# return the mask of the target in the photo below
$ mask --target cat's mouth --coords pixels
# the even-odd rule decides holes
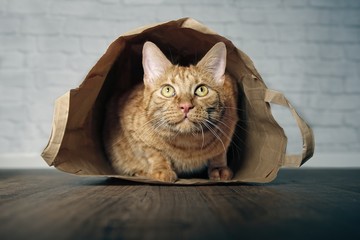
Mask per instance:
[[[185,115],[172,124],[172,128],[173,128],[175,132],[180,133],[188,134],[191,133],[200,133],[203,131],[200,122],[188,115]]]

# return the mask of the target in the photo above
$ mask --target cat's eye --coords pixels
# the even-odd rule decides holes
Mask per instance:
[[[209,90],[206,86],[202,85],[198,87],[197,87],[195,91],[195,95],[200,96],[198,97],[203,97],[207,95],[209,91]]]
[[[175,95],[175,90],[172,86],[168,85],[165,85],[161,90],[161,94],[164,96],[169,98],[170,97],[176,96]]]

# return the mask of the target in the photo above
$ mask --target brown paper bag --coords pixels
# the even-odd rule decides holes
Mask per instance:
[[[91,70],[78,88],[71,90],[56,100],[52,131],[48,145],[43,151],[42,156],[49,165],[66,172],[81,175],[100,175],[113,176],[115,173],[105,155],[101,136],[105,105],[107,101],[114,91],[118,93],[123,93],[142,80],[141,52],[143,44],[147,41],[151,41],[163,49],[165,54],[172,57],[174,61],[185,65],[200,59],[214,44],[220,41],[225,42],[227,49],[227,71],[237,83],[240,90],[238,106],[245,110],[238,113],[240,120],[228,152],[228,163],[234,172],[234,178],[231,182],[269,182],[275,178],[280,167],[285,166],[292,166],[299,167],[313,155],[314,147],[314,142],[312,130],[297,113],[282,93],[268,89],[248,56],[238,49],[227,39],[219,35],[192,19],[187,18],[156,25],[144,27],[125,34],[113,42],[105,53]],[[290,156],[286,155],[287,138],[283,130],[273,118],[269,103],[279,104],[289,109],[297,122],[303,138],[303,150],[301,154]],[[204,179],[181,179],[174,184],[210,184],[215,182]],[[157,181],[133,177],[114,175],[120,178],[151,183]]]

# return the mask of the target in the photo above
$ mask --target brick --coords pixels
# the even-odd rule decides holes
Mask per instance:
[[[24,115],[27,115],[28,111],[28,106],[22,103],[18,104],[7,103],[0,106],[0,120],[15,121],[16,123],[21,122],[23,122],[25,118]]]
[[[233,24],[228,24],[226,27],[226,31],[230,38],[240,38],[245,40],[258,41],[265,41],[276,40],[277,38],[277,34],[276,27],[272,26],[258,25],[251,24],[231,23]]]
[[[302,144],[303,146],[301,135],[299,130],[297,126],[283,126],[285,134],[286,135],[288,139],[286,152],[289,154],[300,154],[302,150]]]
[[[238,20],[237,17],[238,11],[236,8],[225,6],[220,6],[216,7],[208,6],[204,5],[206,6],[185,6],[183,9],[183,14],[186,16],[190,16],[196,19],[198,19],[204,22],[235,22]]]
[[[21,37],[14,35],[0,35],[0,50],[1,52],[12,51],[21,51],[32,52],[36,51],[36,42],[35,37],[31,36],[25,36]]]
[[[25,89],[21,87],[7,86],[0,86],[0,102],[4,104],[9,104],[13,105],[14,104],[22,104],[24,101],[24,97]]]
[[[273,116],[280,126],[284,127],[283,128],[291,126],[293,127],[297,126],[295,121],[290,111],[286,108],[285,107],[274,104],[271,104],[271,112]]]
[[[112,36],[108,38],[109,40],[114,41],[115,39],[116,38],[122,35],[139,27],[140,26],[145,25],[143,24],[142,24],[137,21],[133,21],[127,20],[129,21],[119,22],[114,22],[111,27],[109,36]]]
[[[70,18],[72,19],[67,19],[64,26],[64,34],[68,35],[79,36],[98,36],[100,37],[107,36],[111,35],[114,23],[114,22],[105,21],[93,19],[74,19]]]
[[[321,153],[325,153],[329,152],[329,149],[331,149],[331,152],[338,153],[347,153],[352,150],[350,150],[350,144],[346,144],[330,143],[322,143],[316,142],[316,150],[314,151]]]
[[[135,5],[157,5],[164,2],[164,0],[124,0],[125,5],[126,4]]]
[[[262,60],[257,60],[256,64],[255,65],[260,74],[268,75],[272,75],[277,74],[280,70],[280,64],[278,60],[279,59],[266,59]]]
[[[177,5],[181,6],[198,5],[202,5],[200,6],[207,5],[211,5],[216,7],[220,5],[222,6],[225,5],[230,5],[232,4],[231,1],[227,0],[199,0],[195,1],[191,0],[175,0],[169,1],[163,0],[163,2],[162,6],[167,5]],[[130,3],[134,2],[131,0],[125,0],[128,1]],[[143,0],[139,0],[140,3]],[[154,2],[156,3],[158,0]]]
[[[358,110],[360,107],[360,95],[354,94],[346,94],[348,95],[340,94],[333,95],[331,94],[315,94],[317,95],[312,95],[309,100],[309,106],[313,108],[313,109],[330,110],[338,110],[349,111]]]
[[[104,38],[82,38],[81,41],[81,46],[82,50],[86,53],[91,53],[99,55],[103,54],[106,50],[111,42],[110,42]]]
[[[347,126],[356,127],[354,128],[360,129],[360,120],[359,122],[360,116],[360,111],[358,110],[359,111],[346,112],[344,115],[344,121]]]
[[[347,0],[346,2],[348,7],[360,8],[360,2],[357,0]]]
[[[133,7],[127,6],[115,7],[111,5],[106,5],[102,7],[104,12],[103,19],[126,20],[137,21],[145,19],[147,20],[147,24],[150,24],[148,19],[155,19],[156,15],[155,10],[159,7],[149,6],[142,6],[144,5]]]
[[[63,95],[70,90],[70,87],[66,87],[59,84],[56,86],[50,86],[50,84],[45,83],[38,86],[37,87],[37,88],[28,89],[25,94],[24,98],[27,104],[32,107],[41,104],[47,105],[44,110],[47,109],[53,108],[56,99],[61,96]],[[30,116],[35,113],[32,113],[32,111],[30,115],[29,113],[29,118],[34,118],[37,116]],[[63,81],[71,81],[71,79],[63,79]],[[51,109],[51,113],[53,112]],[[46,91],[43,90],[46,89]]]
[[[301,58],[311,59],[319,57],[318,56],[318,45],[313,43],[298,43],[300,44],[295,44],[295,48],[292,48],[293,56]]]
[[[64,19],[59,19],[43,17],[32,17],[30,18],[25,18],[22,23],[22,27],[21,31],[24,33],[29,34],[41,34],[48,35],[57,34],[61,33]]]
[[[66,65],[66,57],[64,54],[58,53],[50,53],[48,54],[31,54],[27,56],[27,62],[28,66],[34,69],[65,69]]]
[[[352,79],[359,79],[360,73],[360,62],[346,61],[346,65],[344,66],[344,70],[346,73],[345,78],[344,76],[345,83],[345,85],[348,80],[352,81]],[[356,90],[356,88],[355,85],[352,85],[353,88],[354,86],[354,91],[358,90],[359,90],[358,86]],[[358,92],[360,91],[356,91]]]
[[[296,92],[286,92],[286,96],[288,100],[297,110],[300,114],[303,111],[308,108],[308,102],[309,94],[311,93],[301,92],[302,93]]]
[[[4,13],[6,10],[7,4],[7,0],[0,0],[0,13]]]
[[[75,16],[94,18],[100,17],[102,14],[102,4],[92,1],[55,1],[51,6],[51,11],[54,15]]]
[[[37,102],[31,106],[31,114],[29,117],[29,121],[33,122],[35,123],[40,122],[46,126],[48,126],[44,128],[40,128],[41,130],[45,130],[45,128],[48,133],[50,133],[51,127],[51,120],[53,116],[54,106],[54,102],[55,98],[53,96],[50,101],[44,103],[38,102]]]
[[[21,125],[19,130],[21,131],[22,136],[25,136],[17,141],[20,147],[24,149],[25,152],[30,152],[35,150],[35,152],[41,152],[41,151],[45,146],[47,142],[47,139],[45,139],[41,138],[41,135],[39,131],[39,127],[38,123],[34,122],[30,123],[26,123]]]
[[[275,24],[288,25],[298,25],[299,23],[304,24],[314,24],[318,22],[318,18],[317,11],[313,10],[314,9],[302,8],[288,8],[284,9],[276,8],[278,9],[274,9],[266,11],[267,18],[268,18],[267,22]]]
[[[341,62],[335,61],[328,61],[322,60],[324,61],[313,60],[309,60],[308,63],[309,67],[305,69],[305,73],[312,75],[319,76],[325,76],[342,77],[346,76],[347,72],[345,71],[346,65],[346,64]]]
[[[334,14],[334,9],[322,8],[321,9],[317,9],[317,12],[318,24],[331,26],[335,26],[342,25],[343,23],[344,12],[346,15],[347,10],[343,10],[339,9],[336,10],[336,14]]]
[[[319,89],[319,85],[318,81],[313,81],[313,79],[310,79],[302,74],[302,71],[298,71],[294,70],[293,72],[289,71],[289,73],[284,73],[283,69],[280,74],[273,78],[266,81],[267,82],[269,87],[279,90],[286,93],[291,92],[298,93],[302,93],[304,92],[309,93],[317,91]],[[286,68],[291,69],[292,64],[281,63],[281,69]],[[296,67],[297,66],[292,67],[295,69]]]
[[[12,17],[0,17],[0,34],[15,34],[19,31],[20,25],[20,19],[19,19]]]
[[[246,8],[277,8],[281,6],[282,5],[282,1],[280,0],[274,0],[270,1],[266,0],[254,0],[250,1],[244,0],[237,0],[239,1],[234,1],[237,7]]]
[[[0,136],[3,138],[13,138],[14,134],[16,131],[17,126],[15,122],[9,121],[0,121],[2,127],[1,130]]]
[[[359,26],[360,24],[360,9],[353,10],[345,9],[347,10],[343,12],[343,17],[342,15],[343,23],[346,25],[355,26]]]
[[[254,57],[259,58],[264,58],[266,55],[266,46],[260,41],[246,41],[240,46],[243,51],[252,58]]]
[[[331,41],[331,27],[327,26],[308,26],[306,30],[306,36],[307,40],[312,41],[316,41],[327,42]]]
[[[48,89],[54,89],[57,91],[61,92],[65,92],[72,88],[75,88],[80,79],[80,78],[79,74],[71,71],[65,70],[67,71],[61,70],[54,70],[52,71],[42,71],[37,73],[35,81],[38,87],[39,86],[45,87]]]
[[[316,142],[322,144],[335,144],[333,143],[340,144],[346,144],[353,143],[358,141],[358,138],[356,133],[352,128],[338,127],[340,128],[324,127],[316,127],[318,128],[314,128],[314,133]]]
[[[82,71],[82,76],[85,77],[85,75],[95,64],[99,58],[101,56],[89,55],[74,55],[68,57],[68,65],[72,70],[76,70],[78,72]]]
[[[20,52],[17,52],[14,51],[10,52],[3,52],[1,57],[0,58],[0,69],[13,68],[20,68],[24,67],[24,62],[25,64],[24,58],[24,54]]]
[[[325,78],[314,77],[310,78],[314,81],[312,82],[317,82],[319,89],[322,93],[339,94],[344,93],[344,80],[340,78],[340,79],[337,77],[329,77],[329,76]]]
[[[340,26],[342,27],[337,27],[331,28],[330,33],[330,37],[332,42],[349,43],[359,43],[360,39],[360,28],[348,27],[344,27]]]
[[[9,153],[12,143],[9,139],[1,136],[1,133],[0,136],[0,153]],[[19,148],[17,151],[18,153]],[[0,123],[1,125],[1,121]]]
[[[346,77],[344,87],[346,92],[349,93],[360,93],[360,84],[359,77],[358,75],[354,76],[355,75],[350,75]]]
[[[162,6],[161,8],[157,7],[153,10],[155,12],[156,16],[155,18],[157,22],[169,21],[171,20],[183,18],[185,14],[183,12],[182,8],[179,6]]]
[[[316,57],[317,55],[317,47],[316,45],[303,43],[284,42],[282,43],[271,43],[267,44],[267,55],[270,57],[304,57],[309,58]]]
[[[106,3],[106,4],[110,4],[119,3],[119,0],[99,0],[99,2]]]
[[[327,110],[323,111],[319,110],[308,109],[304,112],[306,117],[306,118],[309,122],[310,125],[318,127],[337,127],[342,125],[343,123],[344,113],[337,111],[331,111]]]
[[[44,149],[47,143],[49,138],[50,138],[52,126],[52,121],[51,119],[53,118],[52,113],[52,111],[47,113],[48,115],[47,119],[41,120],[38,122],[41,124],[38,124],[39,137],[41,140],[41,147],[42,145]]]
[[[303,1],[293,0],[287,0],[283,2],[283,5],[286,7],[306,7],[308,4],[308,2],[304,0]]]
[[[310,7],[311,6],[318,7],[333,8],[337,8],[346,6],[346,1],[330,0],[309,0]]]
[[[306,38],[306,30],[304,26],[293,26],[283,25],[285,26],[281,26],[277,27],[277,30],[280,42],[281,41],[292,41],[290,42],[297,41],[304,41]]]
[[[292,58],[287,59],[287,58],[285,59],[281,59],[281,73],[284,74],[292,74],[303,73],[307,67],[310,67],[307,63],[306,59]]]
[[[347,45],[345,47],[345,51],[347,59],[351,60],[360,61],[360,44],[358,43],[359,44],[355,44]]]
[[[74,54],[80,51],[80,41],[79,39],[74,37],[54,36],[43,36],[39,37],[37,42],[38,48],[41,52],[62,52]]]
[[[12,1],[8,1],[8,12],[12,13],[31,14],[44,14],[48,12],[50,1],[44,0],[34,0],[30,1],[24,0],[10,0]]]
[[[344,58],[344,51],[343,47],[338,45],[339,44],[321,44],[317,47],[319,47],[319,54],[320,58],[325,59],[336,60],[340,60]]]
[[[27,70],[15,69],[5,69],[0,71],[0,79],[1,79],[0,83],[1,88],[5,88],[9,87],[20,88],[24,87],[26,83],[31,82],[33,78],[31,71]]]
[[[239,12],[238,14],[243,23],[265,23],[267,19],[266,11],[262,9],[246,9],[246,10]]]

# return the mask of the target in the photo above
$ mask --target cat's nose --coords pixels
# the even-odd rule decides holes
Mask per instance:
[[[179,105],[181,110],[184,114],[188,114],[188,113],[194,106],[190,103],[182,103]]]

